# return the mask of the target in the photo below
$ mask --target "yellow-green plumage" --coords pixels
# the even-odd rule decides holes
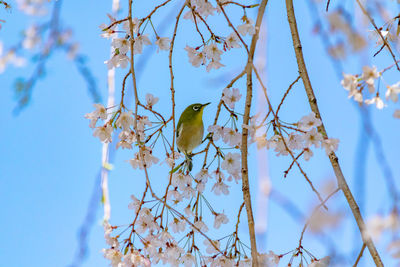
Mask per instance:
[[[202,119],[204,107],[210,103],[200,104],[196,103],[189,106],[183,111],[178,122],[176,131],[177,143],[178,150],[182,152],[186,155],[189,155],[195,148],[201,144],[203,136],[204,131],[204,127]]]

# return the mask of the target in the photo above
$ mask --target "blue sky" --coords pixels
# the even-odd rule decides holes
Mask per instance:
[[[5,266],[13,267],[28,266],[68,266],[74,257],[78,246],[78,230],[84,219],[101,162],[101,144],[92,134],[84,115],[94,109],[84,81],[71,61],[61,51],[52,55],[47,65],[46,75],[35,85],[30,105],[17,116],[12,113],[16,103],[12,86],[16,78],[29,76],[33,69],[31,64],[23,68],[11,67],[0,75],[2,94],[0,101],[2,129],[0,136],[0,201],[3,205],[3,218],[0,222],[0,258]],[[359,187],[353,180],[359,167],[355,163],[358,157],[356,153],[362,131],[358,108],[347,97],[347,92],[342,88],[319,38],[312,31],[312,21],[306,4],[302,2],[295,5],[304,53],[310,76],[329,136],[341,139],[338,154],[344,173],[353,191]],[[222,59],[222,63],[231,67],[206,74],[204,68],[193,68],[189,63],[183,47],[187,44],[195,47],[199,40],[189,37],[193,27],[186,22],[178,31],[177,46],[174,56],[177,115],[189,104],[196,102],[213,102],[205,111],[204,124],[211,125],[221,91],[233,75],[238,72],[245,62],[244,51],[236,51]],[[61,14],[61,21],[73,29],[74,39],[80,41],[80,51],[87,56],[87,63],[94,75],[104,103],[107,98],[106,83],[107,66],[102,63],[109,58],[109,41],[100,38],[99,24],[109,22],[105,14],[110,12],[110,1],[86,1],[78,2],[64,1]],[[298,75],[283,1],[270,1],[266,12],[267,32],[266,71],[264,75],[272,102],[276,106],[287,87]],[[127,160],[132,157],[132,151],[117,151],[113,168],[110,174],[110,193],[112,209],[112,224],[128,224],[133,216],[127,206],[133,193],[138,196],[144,183],[140,172],[133,171]],[[273,187],[299,206],[306,215],[318,200],[296,168],[286,178],[282,177],[290,162],[288,158],[276,157],[271,150],[268,154],[269,172]],[[269,221],[265,248],[279,254],[287,252],[296,247],[303,224],[296,221],[272,200],[268,209]],[[150,91],[159,97],[158,110],[169,110],[169,77],[167,52],[152,55],[142,72],[138,83],[140,98]],[[388,212],[390,200],[373,147],[367,140],[360,145],[367,147],[365,183],[366,188],[365,215]],[[393,104],[381,111],[370,108],[371,119],[382,140],[382,147],[394,177],[398,177],[399,121],[392,118],[393,108]],[[326,231],[343,252],[352,251],[356,232],[350,212],[340,193],[327,205],[344,213],[347,217],[339,228]],[[0,11],[0,18],[7,20],[0,32],[0,39],[6,48],[20,40],[22,29],[36,19],[23,16],[14,3],[12,12]],[[279,117],[294,123],[310,112],[302,85],[297,83],[287,99]],[[99,251],[105,246],[101,224],[102,208],[98,205],[96,221],[89,235],[89,253],[82,266],[108,266]],[[328,180],[334,178],[328,159],[323,151],[316,150],[311,162],[303,162],[304,168],[319,189]],[[367,62],[381,69],[391,64],[391,59],[385,51],[370,61],[362,59],[363,55],[354,56],[343,64],[345,72],[360,73],[363,63]],[[236,212],[232,207],[240,205],[241,188],[232,184],[230,200],[210,195],[210,199],[216,201],[216,207],[233,217]],[[306,234],[304,246],[319,258],[330,252],[316,239]],[[251,189],[256,194],[257,163],[255,159],[256,150],[253,146],[250,151]],[[152,173],[154,179],[166,179],[165,168],[157,167]],[[142,16],[151,9],[145,3],[136,5],[137,16]],[[392,69],[384,77],[391,84],[397,82],[398,74]],[[167,8],[165,12],[154,18],[153,23],[157,26],[167,13],[175,14]],[[117,72],[117,92],[126,70]],[[372,265],[367,251],[362,260],[363,267]],[[224,25],[218,24],[222,35],[230,33]],[[237,84],[243,95],[245,82],[241,80]],[[383,239],[377,246],[383,252],[386,244]],[[246,226],[241,224],[241,235],[247,236]],[[172,26],[166,26],[164,35],[170,35]],[[236,9],[237,20],[239,24],[240,10]],[[352,5],[347,1],[345,7],[351,9]],[[244,110],[242,102],[236,110]],[[281,261],[286,264],[290,258],[286,257]],[[128,11],[123,8],[120,18]],[[386,256],[384,262],[393,263]],[[254,11],[248,14],[254,17]]]

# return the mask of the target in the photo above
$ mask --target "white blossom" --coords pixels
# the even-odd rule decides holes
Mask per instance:
[[[234,109],[235,105],[235,103],[239,101],[242,95],[240,93],[239,89],[235,88],[225,88],[223,91],[223,95],[222,100],[232,109]]]
[[[206,62],[206,57],[204,53],[205,52],[200,52],[193,48],[186,45],[185,50],[187,51],[189,59],[189,61],[193,66],[198,67],[202,64],[205,64]]]
[[[95,111],[85,114],[84,118],[90,119],[90,123],[89,126],[90,128],[94,128],[99,118],[103,120],[106,120],[107,118],[107,111],[105,107],[101,104],[98,104],[96,103],[92,105],[95,107]]]
[[[312,150],[308,148],[304,148],[304,151],[303,156],[304,160],[308,161],[313,155],[313,154]]]
[[[220,247],[220,242],[217,240],[212,240],[211,242],[207,239],[205,239],[203,243],[206,247],[206,252],[209,254],[213,254],[218,253],[218,251]]]
[[[110,249],[103,249],[103,256],[107,259],[111,261],[110,265],[113,267],[119,267],[120,262],[121,263],[122,254],[118,249],[114,249],[112,248]]]
[[[328,138],[330,139],[325,139],[322,141],[322,145],[325,149],[326,155],[330,156],[329,155],[329,154],[336,151],[338,147],[339,141],[339,139],[333,138]]]
[[[146,101],[146,107],[151,108],[157,103],[158,103],[159,99],[159,98],[154,96],[153,94],[147,93],[145,97]]]
[[[121,54],[126,54],[130,49],[130,41],[125,38],[114,38],[112,41],[111,45],[116,49],[118,49],[118,52]]]
[[[0,74],[4,72],[7,65],[8,64],[12,64],[17,67],[21,67],[21,66],[25,65],[26,61],[25,59],[16,55],[15,50],[12,49],[4,53],[3,48],[3,44],[0,40]]]
[[[133,202],[129,203],[128,208],[134,210],[135,214],[138,211],[140,204],[141,203],[139,199],[138,199],[133,195],[129,196],[131,197],[132,201]]]
[[[208,174],[208,169],[201,169],[195,176],[195,180],[198,182],[202,182],[206,183],[210,177],[209,172]]]
[[[386,99],[390,99],[389,98],[394,102],[397,102],[398,100],[398,95],[400,92],[400,82],[397,82],[397,83],[390,86],[387,86],[387,90],[385,95],[386,97]]]
[[[228,144],[230,146],[234,147],[239,146],[240,148],[241,144],[242,137],[241,133],[236,130],[233,129],[228,127],[224,127],[223,132],[224,130],[223,139],[224,143]]]
[[[211,43],[210,45],[206,45],[203,50],[203,51],[208,59],[215,61],[220,61],[221,57],[221,53],[222,55],[223,51],[221,51],[215,43]]]
[[[199,231],[203,233],[208,232],[208,230],[209,230],[207,226],[202,220],[199,220],[194,223],[194,228],[192,225],[191,227],[194,231],[198,232]]]
[[[38,33],[38,28],[36,25],[32,25],[27,28],[24,33],[25,35],[25,39],[24,39],[22,44],[25,49],[33,49],[36,45],[40,43],[41,39],[39,34]]]
[[[214,224],[214,228],[219,229],[221,225],[222,224],[226,224],[230,221],[229,220],[225,214],[221,213],[216,213],[215,215]]]
[[[124,254],[123,259],[122,266],[118,266],[121,267],[130,267],[135,266],[150,267],[151,265],[149,260],[139,253],[139,251],[135,250],[133,251],[129,251],[125,256]]]
[[[186,222],[183,220],[177,219],[179,218],[174,218],[172,222],[169,225],[174,233],[177,233],[185,231],[186,226]]]
[[[258,255],[258,261],[260,265],[260,266],[271,267],[277,267],[279,263],[280,259],[279,255],[276,254],[271,251],[267,254],[266,253]]]
[[[187,184],[191,184],[192,180],[191,176],[183,174],[182,172],[177,172],[172,175],[171,185],[175,187],[179,187],[180,190],[183,191]]]
[[[206,18],[210,15],[213,15],[215,10],[215,9],[210,2],[211,1],[201,0],[197,0],[195,6],[196,6],[196,10],[202,17]]]
[[[232,32],[229,36],[226,37],[225,42],[227,49],[230,50],[232,48],[240,48],[241,46],[239,42],[240,40],[236,32]]]
[[[239,179],[241,167],[241,157],[239,153],[232,153],[230,152],[226,154],[224,160],[221,165],[221,168],[225,170],[237,180]]]
[[[194,217],[194,214],[191,207],[190,206],[189,204],[184,210],[185,214],[189,217]]]
[[[229,186],[227,185],[222,181],[217,181],[213,186],[211,190],[212,191],[217,195],[221,195],[222,192],[224,195],[228,195],[229,193],[229,189],[228,191]]]
[[[218,125],[211,125],[208,127],[208,131],[213,134],[212,137],[214,142],[219,140],[220,138],[224,136],[224,128]]]
[[[277,157],[278,156],[282,155],[285,156],[289,154],[282,139],[282,137],[278,135],[273,135],[268,142],[268,146],[272,148],[273,148],[276,153]]]
[[[371,67],[367,66],[364,66],[363,68],[363,72],[361,76],[361,79],[364,80],[367,85],[369,89],[370,93],[373,93],[375,89],[374,85],[375,79],[379,78],[380,77],[380,73],[377,70],[376,66]]]
[[[129,130],[125,130],[121,131],[118,137],[119,137],[120,141],[117,143],[116,148],[122,147],[124,149],[132,149],[132,144],[137,141],[136,138],[136,137],[132,131],[128,129]]]
[[[130,159],[129,162],[134,169],[138,169],[136,168],[143,169],[146,165],[146,168],[150,168],[153,164],[157,164],[159,160],[159,159],[153,156],[152,153],[152,149],[149,147],[142,146],[140,152],[135,153],[134,158]]]
[[[320,144],[323,139],[322,134],[318,132],[317,131],[314,127],[311,131],[307,132],[304,136],[305,145],[306,147],[310,147],[313,145],[318,148],[319,146],[320,148]]]
[[[117,25],[115,24],[109,28],[108,29],[109,25],[103,24],[99,25],[99,27],[102,31],[101,37],[109,39],[111,37],[115,36],[117,34],[115,30],[115,29]],[[110,15],[108,13],[107,15],[110,20],[110,25],[116,21],[116,19]]]
[[[174,166],[175,162],[175,160],[176,160],[182,157],[183,156],[179,153],[175,151],[171,154],[167,153],[167,157],[164,162],[168,164],[167,165],[171,168]]]
[[[374,104],[375,104],[378,109],[382,109],[386,106],[382,100],[379,95],[376,95],[374,98],[365,100],[365,103],[369,105]]]
[[[150,39],[148,38],[147,34],[143,34],[145,35],[139,35],[136,39],[135,37],[134,48],[134,54],[142,54],[144,45],[150,45],[151,43]]]
[[[322,123],[320,119],[316,117],[314,112],[311,112],[309,115],[305,116],[302,117],[298,123],[298,127],[300,130],[307,131],[312,128],[320,126]]]
[[[191,267],[196,264],[196,260],[195,256],[191,253],[187,253],[181,257],[181,265],[182,263],[184,267]]]
[[[139,30],[139,26],[140,22],[137,17],[136,17],[132,19],[132,24],[133,28],[132,26],[133,32],[134,34],[138,34]],[[123,23],[123,29],[127,32],[125,33],[130,34],[130,30],[129,26],[130,28],[129,20],[128,20]]]
[[[96,127],[93,133],[93,136],[97,136],[100,140],[101,142],[105,143],[109,143],[112,141],[111,136],[113,130],[112,126],[108,123],[106,125],[98,127]]]
[[[114,54],[112,58],[111,59],[104,62],[106,64],[107,64],[108,69],[116,68],[117,67],[126,68],[129,62],[129,57],[128,57],[124,54]]]
[[[237,31],[242,35],[244,36],[248,34],[249,35],[254,35],[255,33],[255,28],[253,24],[254,24],[253,20],[249,18],[245,17],[244,19],[245,23],[237,27]]]
[[[134,118],[131,110],[127,112],[121,112],[115,123],[116,126],[125,130],[129,130],[131,125],[132,127],[134,123]]]
[[[341,82],[341,85],[347,90],[351,92],[357,89],[358,83],[358,79],[355,75],[347,74],[343,73],[344,78]]]
[[[225,66],[226,65],[224,65],[218,61],[213,60],[207,65],[206,70],[208,72],[213,69],[218,69]]]
[[[290,133],[287,140],[287,145],[289,149],[294,150],[299,150],[303,148],[303,146],[304,136],[299,134],[291,133]]]
[[[171,42],[170,38],[166,37],[158,37],[155,43],[158,47],[157,52],[160,50],[169,50],[170,48],[170,42]]]
[[[328,256],[325,257],[319,260],[313,261],[307,266],[309,267],[328,267],[330,262],[330,257]]]

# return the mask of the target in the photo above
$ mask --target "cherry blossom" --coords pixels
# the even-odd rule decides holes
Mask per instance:
[[[107,111],[105,107],[101,104],[98,104],[96,103],[92,105],[96,108],[93,112],[85,114],[84,118],[90,119],[90,122],[89,127],[91,128],[95,128],[96,122],[97,124],[98,119],[106,120],[107,118]]]
[[[221,57],[222,51],[218,49],[217,45],[214,43],[209,44],[211,45],[206,45],[203,50],[207,58],[213,61],[220,61]]]
[[[128,39],[124,38],[114,38],[112,41],[111,45],[116,49],[118,49],[118,52],[121,54],[126,54],[130,49],[130,43]]]
[[[307,131],[312,128],[315,127],[319,127],[321,124],[321,120],[315,117],[315,113],[313,112],[312,111],[309,115],[305,116],[302,117],[298,123],[298,127],[300,130]]]
[[[374,98],[365,100],[365,103],[369,105],[374,104],[375,104],[378,109],[382,109],[386,106],[382,100],[379,95],[376,95]]]
[[[232,48],[239,48],[241,47],[240,43],[240,39],[239,39],[237,34],[234,32],[231,33],[231,34],[226,37],[225,42],[227,49],[230,50]]]
[[[229,220],[225,214],[221,213],[217,213],[216,215],[215,213],[214,228],[219,229],[221,225],[222,224],[226,224],[230,221]]]
[[[330,262],[330,257],[328,256],[325,257],[319,260],[312,261],[308,266],[309,267],[328,267]]]
[[[166,37],[158,37],[155,43],[158,47],[157,52],[160,50],[169,50],[170,48],[170,42],[171,42],[170,38]]]
[[[389,98],[394,102],[397,102],[398,100],[398,95],[400,92],[400,82],[397,82],[397,83],[390,86],[387,86],[387,90],[385,95],[386,99],[390,99]]]
[[[244,36],[247,35],[254,35],[255,33],[255,29],[253,20],[247,17],[244,17],[243,20],[245,23],[237,27],[237,31],[242,35]]]
[[[205,52],[200,52],[193,48],[189,46],[186,46],[185,49],[187,51],[189,59],[189,61],[193,66],[198,67],[201,65],[206,63],[206,57],[204,53]]]
[[[239,101],[242,95],[240,93],[239,89],[235,88],[225,88],[223,91],[223,95],[222,100],[232,109],[234,109],[235,105],[235,103]]]
[[[134,54],[142,54],[144,45],[150,45],[151,43],[151,42],[147,34],[143,34],[145,35],[140,35],[135,39],[134,46]]]
[[[97,136],[100,140],[101,142],[108,143],[112,141],[111,136],[113,129],[111,125],[110,124],[106,124],[106,125],[98,127],[96,127],[93,133],[93,136]]]
[[[140,22],[137,17],[136,17],[132,19],[132,26],[133,32],[134,34],[138,34],[139,30],[139,26]],[[125,21],[123,24],[123,29],[127,32],[125,33],[130,34],[130,30],[129,28],[130,26],[129,21]]]
[[[225,127],[223,130],[223,142],[233,147],[239,146],[241,145],[242,137],[241,133],[236,130],[233,129],[228,127]]]
[[[125,130],[129,130],[132,125],[133,127],[134,121],[134,117],[133,119],[132,111],[127,111],[129,112],[121,112],[121,113],[115,123],[116,126]]]

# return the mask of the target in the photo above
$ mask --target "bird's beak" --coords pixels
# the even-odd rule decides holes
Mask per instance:
[[[202,105],[202,107],[204,107],[210,104],[212,102],[208,102],[208,103]]]

